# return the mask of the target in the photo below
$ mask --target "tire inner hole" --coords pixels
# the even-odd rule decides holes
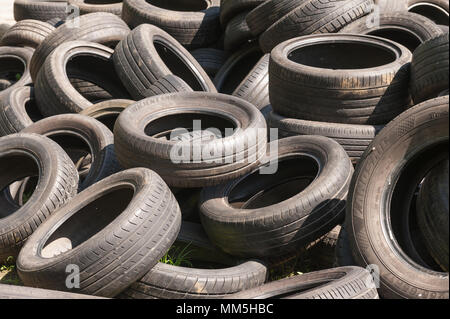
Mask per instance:
[[[134,192],[133,188],[129,187],[121,187],[121,188],[110,191],[99,198],[89,203],[71,216],[58,227],[50,236],[43,246],[40,252],[41,256],[45,258],[51,258],[57,256],[77,247],[104,229],[114,221],[127,207],[133,198]]]
[[[405,46],[412,52],[421,44],[421,40],[414,33],[410,31],[405,29],[395,28],[379,28],[379,29],[372,31],[368,33],[369,35],[378,36],[383,38],[388,39],[401,44]]]
[[[176,11],[200,11],[208,9],[208,2],[204,0],[146,0],[146,2],[157,7],[164,9]]]
[[[416,13],[426,17],[433,21],[437,24],[440,25],[444,25],[448,26],[449,24],[449,13],[444,10],[444,9],[432,4],[422,3],[418,4],[410,7],[408,10],[410,12]]]
[[[25,70],[25,66],[23,62],[17,58],[9,57],[0,57],[0,80],[2,80],[2,84],[3,90],[20,80]]]
[[[319,166],[315,159],[306,155],[299,155],[292,158],[282,159],[278,162],[278,171],[274,174],[264,175],[260,174],[259,170],[245,177],[237,184],[232,189],[228,197],[228,202],[233,208],[240,209],[256,209],[271,206],[280,203],[293,197],[299,194],[307,188],[317,177],[319,173]]]
[[[376,67],[388,64],[394,62],[396,58],[396,54],[385,48],[378,45],[374,45],[360,42],[337,42],[335,43],[325,43],[311,44],[294,50],[288,54],[288,59],[294,62],[312,67],[328,69],[362,69]]]

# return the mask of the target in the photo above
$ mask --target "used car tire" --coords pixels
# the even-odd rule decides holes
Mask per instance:
[[[18,22],[9,29],[1,38],[0,42],[0,46],[22,46],[35,48],[40,45],[45,38],[55,29],[51,24],[37,20],[23,20]]]
[[[342,267],[308,273],[287,278],[272,282],[256,288],[231,295],[224,299],[268,299],[272,298],[295,299],[378,299],[378,294],[371,274],[365,269],[358,267]]]
[[[137,299],[214,299],[221,298],[227,295],[262,285],[266,281],[267,273],[267,267],[260,261],[249,261],[235,262],[231,267],[219,269],[215,268],[209,269],[202,269],[191,267],[176,266],[159,262],[156,266],[151,269],[145,276],[135,283],[134,283],[123,293],[126,298]],[[176,242],[194,239],[193,244],[195,250],[202,249],[195,247],[196,242],[210,242],[203,232],[198,232],[197,228],[188,226],[183,229],[183,225]],[[220,256],[222,252],[209,243],[212,249],[208,249],[209,255],[204,254],[201,256],[190,256],[190,260],[217,264],[218,267],[222,266],[221,260],[217,261],[216,254]],[[191,245],[188,246],[189,250]]]
[[[434,260],[441,266],[444,271],[449,272],[449,215],[449,184],[448,180],[449,174],[449,160],[447,159],[432,169],[425,178],[418,195],[417,204],[418,223],[424,239],[427,248]]]
[[[286,137],[300,135],[316,135],[325,136],[333,139],[339,143],[346,151],[353,163],[357,163],[364,152],[371,143],[376,135],[384,126],[363,125],[345,124],[337,123],[319,122],[288,118],[282,116],[274,112],[271,112],[268,117],[268,125],[273,128],[277,128],[280,137]]]
[[[102,44],[113,47],[131,31],[122,19],[110,13],[98,12],[80,16],[77,20],[67,21],[56,29],[37,47],[32,59],[30,67],[30,75],[35,82],[39,71],[46,59],[52,52],[56,48],[63,43],[69,41],[87,41]],[[80,27],[74,28],[74,23],[78,23]]]
[[[56,142],[71,156],[71,150],[81,149],[92,155],[92,159],[89,171],[82,181],[80,179],[79,188],[80,191],[120,170],[120,166],[117,161],[114,150],[114,138],[112,133],[108,128],[98,121],[89,117],[77,114],[64,114],[47,118],[32,124],[22,131],[24,133],[33,133],[43,135],[48,137]]]
[[[347,209],[346,224],[353,256],[358,265],[365,267],[372,264],[377,265],[379,269],[381,287],[379,291],[381,296],[387,298],[449,298],[449,274],[432,270],[421,266],[405,253],[401,235],[405,222],[403,215],[403,205],[409,210],[410,206],[409,201],[428,169],[448,157],[448,142],[449,98],[446,96],[427,101],[408,110],[391,122],[380,132],[364,155],[356,169],[350,188]]]
[[[344,150],[338,143],[328,138],[319,136],[297,136],[270,143],[269,148],[275,147],[278,142],[277,154],[272,154],[256,168],[242,177],[218,186],[203,189],[200,201],[201,222],[212,242],[226,252],[235,256],[261,258],[289,253],[312,242],[326,234],[343,221],[345,210],[345,201],[353,170],[352,164]],[[275,160],[279,162],[276,174],[260,175],[260,168]]]
[[[34,95],[34,89],[29,86],[21,86],[23,87],[18,87],[11,91],[11,93],[8,98],[0,102],[0,136],[5,136],[11,134],[18,133],[35,122],[44,118],[37,107],[36,101]]]
[[[263,55],[263,54],[257,45],[248,45],[237,51],[229,57],[225,63],[215,76],[213,81],[218,92],[231,95],[236,89],[241,82],[247,75],[248,73],[260,59]]]
[[[246,20],[251,32],[254,36],[258,36],[268,29],[272,25],[303,3],[306,0],[268,0],[270,1],[265,1],[257,7],[255,8],[247,15]]]
[[[394,12],[390,13],[385,13],[380,15],[379,22],[376,26],[368,26],[364,19],[357,20],[342,29],[339,33],[353,33],[377,36],[392,40],[405,46],[412,52],[421,44],[426,41],[438,36],[442,34],[443,32],[439,26],[429,19],[418,14],[407,12]]]
[[[169,0],[124,0],[122,19],[133,29],[142,24],[150,24],[160,28],[169,34],[185,47],[189,49],[193,49],[205,47],[216,42],[220,37],[219,6],[219,0],[193,0],[189,1]]]
[[[63,18],[67,17],[68,13],[66,13],[67,5],[67,1],[37,0],[14,0],[14,17],[16,21],[31,19],[45,21],[55,18]]]
[[[417,104],[436,97],[443,91],[449,88],[449,33],[445,33],[420,45],[414,52],[411,65],[411,85],[410,89],[413,100]]]
[[[171,36],[166,32],[159,28],[148,24],[144,24],[136,28],[122,41],[116,47],[113,57],[116,70],[122,81],[134,99],[139,100],[146,97],[144,92],[152,85],[161,78],[171,74],[177,75],[182,79],[195,91],[217,92],[214,85],[206,73],[190,53],[184,48]]]
[[[193,92],[192,88],[187,84],[184,80],[177,76],[172,74],[170,74],[162,78],[161,78],[152,85],[146,90],[144,92],[145,97],[150,97],[159,95],[164,94],[180,92]]]
[[[420,14],[434,21],[436,24],[448,26],[449,24],[449,2],[445,0],[408,0],[408,11]]]
[[[122,11],[123,2],[120,0],[89,0],[91,1],[85,0],[68,0],[68,3],[78,7],[81,15],[86,14],[98,12],[108,12],[116,15],[121,17]]]
[[[246,21],[246,17],[248,13],[248,11],[239,14],[230,20],[227,25],[225,31],[224,46],[225,50],[231,52],[235,50],[241,46],[247,43],[254,38],[251,33]]]
[[[70,290],[74,292],[98,296],[113,297],[117,295],[155,266],[158,261],[169,249],[176,238],[180,228],[181,216],[177,202],[167,186],[158,175],[148,169],[136,168],[117,173],[93,185],[73,198],[69,203],[60,209],[33,234],[22,249],[17,260],[17,270],[22,281],[28,286],[67,291],[66,282],[66,265],[75,265],[79,266],[80,286]]]
[[[410,74],[409,69],[412,54],[407,48],[390,40],[364,35],[331,34],[307,36],[289,40],[279,45],[272,51],[269,69],[269,84],[270,100],[274,111],[287,117],[297,118],[305,120],[336,123],[378,125],[385,124],[404,111],[410,104],[411,100],[408,89],[409,78]],[[369,53],[373,58],[368,58]],[[333,57],[333,61],[328,58]]]
[[[197,49],[191,52],[192,55],[210,77],[214,77],[220,69],[225,63],[228,57],[228,53],[224,51],[219,49],[209,48],[200,48],[202,49]]]
[[[265,154],[267,141],[266,124],[264,118],[254,106],[244,100],[234,97],[215,93],[197,92],[186,92],[161,95],[142,100],[127,108],[119,117],[114,130],[116,151],[120,162],[124,167],[147,167],[157,171],[170,186],[184,188],[194,188],[215,185],[240,176],[257,166],[260,158]],[[205,138],[195,143],[191,143],[193,136],[186,136],[186,141],[183,135],[203,132],[212,127],[220,130],[222,136],[210,140]],[[192,129],[195,125],[194,120],[201,121],[201,127],[191,132],[187,131],[183,134],[175,129]],[[238,128],[232,135],[223,137],[225,129],[234,127]],[[179,140],[169,140],[172,133],[176,134]]]
[[[99,121],[109,128],[111,132],[113,132],[115,123],[118,117],[123,110],[127,107],[136,102],[132,100],[118,99],[116,100],[110,100],[98,103],[91,106],[83,110],[79,114],[91,117]]]
[[[222,26],[226,26],[231,19],[243,11],[247,11],[251,10],[264,2],[266,0],[220,0],[220,22]]]
[[[111,95],[112,99],[125,99],[129,98],[128,92],[122,84],[115,71],[112,59],[113,50],[103,45],[91,42],[81,41],[70,41],[58,46],[47,58],[40,71],[35,83],[35,93],[39,108],[42,114],[49,116],[66,113],[78,113],[87,108],[93,105],[93,103],[75,89],[68,77],[82,78],[82,80],[91,80],[88,87],[92,88],[92,82],[94,85],[94,91],[98,93],[99,85],[102,92],[104,90]],[[92,94],[91,90],[87,89],[87,93]],[[81,87],[85,90],[84,83]]]
[[[86,295],[76,294],[58,291],[41,289],[37,288],[23,287],[15,285],[5,284],[0,284],[0,299],[38,299],[62,299],[66,300],[73,299],[102,299],[104,298]]]
[[[0,200],[0,240],[0,262],[11,256],[16,257],[24,243],[40,224],[59,208],[65,204],[76,194],[78,185],[78,174],[72,162],[59,145],[45,137],[34,134],[24,134],[20,133],[0,138],[0,189],[1,193]],[[39,177],[38,184],[31,197],[23,206],[19,206],[11,197],[5,189],[12,183],[16,181],[32,175]]]
[[[31,79],[29,71],[30,61],[33,54],[33,49],[29,48],[11,47],[5,46],[0,48],[0,79],[6,82],[4,88],[0,92],[0,104],[5,104],[4,100],[7,99],[12,90],[18,87],[24,86],[31,83]],[[17,75],[19,75],[20,79],[17,79]]]
[[[299,6],[286,15],[271,26],[261,35],[259,40],[260,46],[264,53],[269,53],[279,44],[285,41],[296,37],[322,33],[332,33],[337,32],[348,24],[368,14],[373,7],[373,0],[306,0]]]

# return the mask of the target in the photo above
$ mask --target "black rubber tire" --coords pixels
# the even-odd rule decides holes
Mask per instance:
[[[261,35],[259,41],[261,49],[266,53],[270,53],[277,45],[285,41],[293,38],[312,34],[327,33],[335,33],[350,23],[368,14],[373,7],[373,0],[308,0],[303,3],[270,27]]]
[[[113,50],[103,45],[91,42],[81,41],[71,41],[61,45],[52,52],[45,62],[39,73],[35,83],[35,93],[39,108],[42,114],[48,116],[67,113],[78,113],[87,108],[93,105],[93,103],[84,96],[73,87],[69,78],[73,77],[78,79],[87,80],[88,85],[87,89],[83,84],[78,84],[90,94],[99,94],[98,88],[101,88],[100,94],[105,91],[111,95],[112,99],[125,99],[129,98],[128,92],[122,84],[115,71],[112,58]],[[88,57],[93,61],[79,60],[73,64],[73,70],[68,69],[68,60],[74,61],[75,56],[84,59]]]
[[[232,295],[224,299],[274,299],[278,298],[285,299],[378,299],[378,294],[371,274],[365,269],[358,267],[341,267],[337,268],[313,272],[287,278],[272,282],[256,288]],[[295,291],[303,291],[297,293]]]
[[[118,17],[110,13],[99,12],[80,16],[77,21],[80,27],[74,28],[73,23],[66,22],[54,30],[37,48],[33,56],[30,67],[30,75],[35,82],[39,71],[46,59],[51,53],[55,49],[64,42],[73,41],[87,41],[102,44],[111,47],[115,47],[117,43],[125,37],[130,31],[127,25]]]
[[[1,23],[0,26],[0,39],[12,26],[12,24]]]
[[[425,178],[419,193],[417,201],[417,209],[419,229],[422,233],[426,246],[436,262],[440,265],[443,270],[449,272],[449,181],[449,160],[447,159],[431,170]]]
[[[315,271],[329,269],[334,267],[335,257],[335,251],[339,234],[341,229],[341,225],[338,225],[322,237],[311,243],[306,247],[307,250],[303,256],[311,261],[311,266]],[[299,258],[303,258],[301,254]]]
[[[132,100],[117,99],[119,100],[110,100],[98,103],[91,106],[83,110],[79,114],[91,117],[99,121],[109,128],[111,132],[113,132],[115,123],[118,117],[123,110],[127,107],[136,102]]]
[[[117,161],[114,150],[114,137],[111,131],[104,125],[98,121],[90,117],[77,114],[63,114],[44,119],[29,126],[22,131],[24,133],[33,133],[43,135],[55,140],[70,155],[70,150],[80,147],[79,142],[84,142],[83,146],[87,147],[86,151],[91,154],[92,160],[88,174],[79,184],[80,191],[101,180],[119,171],[120,167]],[[78,139],[74,146],[71,142],[73,138]]]
[[[79,0],[68,0],[68,3],[79,8],[79,11],[81,15],[98,12],[106,12],[114,14],[121,17],[122,13],[122,8],[123,4],[122,1],[114,0],[97,0],[93,1]]]
[[[353,257],[347,232],[344,224],[340,230],[335,250],[335,267],[353,266],[357,265]]]
[[[201,222],[210,240],[224,251],[235,256],[260,258],[270,256],[276,256],[289,253],[318,239],[330,231],[344,220],[345,201],[353,170],[352,164],[342,147],[336,142],[328,138],[319,136],[298,136],[279,140],[277,154],[272,154],[254,170],[240,178],[219,186],[203,189],[200,201]],[[277,158],[280,164],[275,174],[258,176],[260,167]],[[291,166],[281,170],[283,160],[292,160],[297,160],[294,173]],[[296,184],[301,184],[303,189],[284,186],[290,191],[283,193],[280,187],[295,180]],[[268,148],[275,147],[272,143]],[[243,203],[242,208],[237,204]],[[269,199],[262,202],[262,198]]]
[[[7,186],[16,181],[31,175],[39,176],[38,184],[34,192],[25,205],[20,207],[5,191],[1,193],[0,200],[1,213],[0,224],[0,262],[11,256],[16,257],[24,243],[40,224],[58,209],[65,204],[76,194],[78,185],[78,174],[72,162],[60,146],[47,138],[33,134],[16,134],[0,138],[0,190],[4,190]]]
[[[139,299],[216,299],[225,297],[227,295],[260,286],[266,281],[267,275],[267,269],[265,265],[258,261],[243,261],[236,264],[229,268],[215,269],[201,269],[197,268],[176,266],[165,264],[160,262],[138,281],[130,286],[124,293],[126,298]],[[196,227],[191,227],[196,225],[182,225],[178,240],[177,241],[193,240],[187,249],[192,249],[199,250],[195,243],[203,244],[203,242],[209,243],[210,248],[208,249],[209,255],[203,254],[203,256],[190,256],[190,260],[218,264],[218,259],[216,253],[220,256],[222,252],[210,244],[206,234]]]
[[[0,42],[0,46],[22,46],[36,48],[55,28],[51,25],[45,22],[40,21],[36,20],[23,20],[18,22],[7,31],[1,38]]]
[[[407,0],[374,0],[375,4],[376,5],[377,5],[379,9],[379,13],[383,14],[384,13],[402,12],[406,12],[408,7],[407,4]]]
[[[300,5],[306,1],[304,0],[270,0],[264,2],[254,9],[247,15],[246,20],[251,32],[254,36],[258,36],[268,29],[271,26]]]
[[[77,195],[66,205],[45,222],[29,239],[21,251],[17,260],[17,268],[19,276],[25,285],[66,291],[66,266],[71,264],[79,266],[80,286],[70,291],[98,296],[113,297],[117,295],[155,266],[158,261],[168,251],[178,234],[181,222],[181,215],[177,202],[167,186],[158,175],[148,169],[136,168],[117,173],[95,184]],[[64,245],[56,252],[44,244],[50,245],[63,236],[77,244],[73,248]],[[72,220],[80,222],[90,220],[88,224],[67,223]],[[78,238],[80,228],[84,228],[85,232]],[[120,195],[115,193],[121,191]]]
[[[76,294],[58,291],[41,289],[37,288],[23,287],[15,285],[4,284],[0,284],[0,299],[4,300],[5,299],[17,300],[18,299],[62,299],[66,300],[93,299],[102,299],[104,298],[86,295]]]
[[[250,31],[246,21],[246,17],[248,13],[248,10],[237,15],[229,21],[226,27],[225,31],[224,46],[225,50],[229,52],[233,52],[241,46],[247,43],[254,38]]]
[[[228,53],[224,51],[219,49],[209,48],[203,48],[201,49],[197,49],[191,52],[192,55],[210,77],[214,77],[220,69],[225,63],[228,57]]]
[[[408,11],[417,13],[427,17],[435,22],[436,24],[448,26],[449,24],[449,1],[445,0],[407,0],[408,4]],[[431,11],[428,9],[432,9]]]
[[[30,63],[33,53],[33,49],[29,48],[11,47],[3,46],[5,47],[0,47],[0,73],[1,75],[0,80],[6,81],[6,88],[0,91],[0,104],[5,104],[5,102],[12,90],[18,87],[24,86],[31,83],[31,79],[29,71]],[[18,81],[15,74],[22,74]]]
[[[268,117],[268,126],[272,128],[277,128],[280,138],[299,135],[316,135],[325,136],[333,139],[339,143],[346,151],[353,163],[358,162],[360,158],[371,143],[376,135],[384,126],[343,124],[337,123],[319,122],[287,118],[280,115],[274,112],[271,112]]]
[[[21,87],[18,87],[11,91],[11,93],[7,99],[3,101],[4,105],[0,105],[0,136],[5,136],[11,134],[18,133],[22,130],[35,122],[44,118],[42,114],[38,110],[34,96],[34,89],[29,86],[25,86]]]
[[[258,61],[254,67],[243,80],[238,86],[233,93],[233,95],[241,98],[251,103],[257,107],[263,114],[266,118],[265,112],[270,108],[269,89],[269,63],[270,55],[266,54]]]
[[[352,33],[379,36],[399,43],[407,47],[412,52],[421,44],[426,41],[438,36],[442,34],[443,32],[439,26],[429,19],[420,15],[408,12],[395,12],[389,13],[381,14],[379,18],[379,25],[369,27],[364,19],[359,19],[342,29],[341,29],[339,33]]]
[[[263,3],[266,0],[220,0],[220,22],[222,26],[226,26],[231,19],[240,13],[244,11],[248,11],[253,9]]]
[[[216,185],[238,177],[253,169],[266,151],[267,136],[265,120],[261,114],[253,105],[239,98],[216,93],[196,92],[160,95],[140,101],[125,110],[119,117],[114,130],[116,153],[121,164],[126,168],[135,167],[147,167],[156,171],[171,187],[194,188]],[[178,128],[189,128],[193,126],[193,120],[202,120],[206,117],[205,128],[210,127],[206,122],[220,121],[217,126],[225,126],[231,123],[240,129],[233,135],[211,140],[205,140],[192,143],[192,136],[186,140],[180,139],[176,141],[164,138]],[[174,157],[181,148],[193,155],[194,147],[202,156],[181,161]],[[203,157],[206,153],[210,154],[209,158]],[[154,121],[155,125],[149,126]],[[214,149],[214,154],[209,152]],[[221,121],[227,121],[223,125]]]
[[[385,124],[404,111],[410,104],[410,97],[408,87],[410,73],[409,69],[412,53],[405,47],[392,41],[372,36],[362,35],[332,34],[326,35],[307,36],[287,41],[275,48],[272,52],[269,67],[269,88],[271,104],[275,112],[284,116],[306,120],[336,123],[381,125]],[[361,52],[368,49],[368,54],[373,54],[378,50],[377,55],[370,58]],[[375,57],[380,58],[384,52],[386,59],[379,60],[374,67]],[[332,63],[325,56],[336,58],[336,62]],[[296,51],[296,56],[291,53],[288,58],[288,52]],[[310,57],[321,56],[318,60]],[[353,46],[353,50],[348,50]],[[358,60],[363,55],[363,59]]]
[[[57,28],[61,25],[65,23],[65,20],[60,18],[53,18],[51,19],[46,21],[46,23],[50,24],[51,25],[56,28]]]
[[[14,0],[14,17],[16,21],[31,19],[42,21],[46,21],[55,18],[59,18],[63,19],[67,17],[66,8],[67,10],[67,1],[37,0]]]
[[[145,97],[150,97],[164,94],[182,92],[193,92],[192,88],[183,80],[177,76],[172,74],[170,74],[162,78],[161,78],[152,85],[146,90],[144,92]]]
[[[214,78],[214,84],[218,92],[231,95],[234,92],[241,82],[248,74],[257,62],[259,61],[263,54],[257,45],[249,45],[239,50],[230,56],[220,70],[219,70]]]
[[[179,2],[181,6],[189,6],[195,3],[201,3],[205,4],[205,8],[195,8],[188,11],[184,9],[177,9],[181,11],[162,8],[152,4],[156,2],[160,4],[165,1],[145,0],[124,0],[122,19],[133,29],[142,24],[151,24],[164,30],[185,47],[191,50],[206,47],[216,42],[220,38],[219,5],[219,0],[197,0],[184,2],[179,0],[169,0],[164,3],[169,9],[174,2]]]
[[[448,157],[448,144],[449,98],[446,96],[424,102],[408,110],[391,122],[378,134],[358,165],[350,187],[346,219],[346,228],[349,234],[350,245],[356,262],[363,267],[373,263],[379,267],[381,287],[379,291],[382,297],[391,298],[449,298],[449,278],[448,273],[437,272],[420,266],[404,253],[399,243],[401,227],[404,223],[402,212],[402,206],[410,193],[414,194],[416,187],[424,177],[429,166]],[[408,210],[410,204],[406,202]]]
[[[195,91],[217,92],[212,82],[206,73],[191,54],[178,43],[174,38],[164,31],[155,26],[145,24],[136,28],[122,41],[118,45],[115,50],[113,57],[116,70],[122,81],[132,96],[137,100],[145,98],[145,91],[158,80],[168,75],[173,74],[181,78]]]
[[[417,104],[436,97],[443,91],[449,88],[449,32],[421,44],[414,52],[411,65],[411,81],[410,88],[412,97],[415,103]]]

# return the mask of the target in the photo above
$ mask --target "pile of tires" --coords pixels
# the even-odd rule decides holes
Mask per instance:
[[[449,38],[442,17],[449,9],[442,1],[425,1],[321,0],[191,0],[57,1],[15,0],[14,12],[17,22],[0,37],[0,263],[13,257],[20,280],[27,287],[10,290],[10,298],[115,298],[136,299],[247,298],[327,299],[448,298],[448,96]],[[307,263],[312,265],[306,274],[286,270],[291,263]],[[68,268],[77,272],[77,285],[68,284]],[[0,285],[0,298],[7,291]]]

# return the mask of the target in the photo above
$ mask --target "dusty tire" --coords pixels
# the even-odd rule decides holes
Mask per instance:
[[[346,219],[346,229],[349,234],[350,245],[356,262],[363,267],[373,263],[379,268],[381,287],[379,291],[382,297],[391,298],[449,298],[449,280],[448,273],[438,272],[418,265],[404,250],[405,245],[402,241],[403,224],[405,224],[404,209],[410,210],[410,201],[417,187],[430,167],[448,157],[448,118],[449,98],[446,96],[422,103],[405,112],[389,124],[378,134],[358,165],[350,187]]]
[[[177,76],[170,74],[162,78],[161,78],[152,85],[146,90],[144,92],[145,97],[150,97],[165,94],[181,92],[193,92],[192,88],[183,80]]]
[[[114,131],[116,150],[120,163],[125,167],[146,167],[154,169],[171,187],[190,188],[203,187],[209,185],[215,185],[242,175],[251,170],[257,165],[260,158],[265,154],[267,138],[265,120],[255,107],[242,99],[215,93],[197,92],[160,95],[140,101],[125,110],[119,117]],[[188,131],[182,134],[174,129],[181,128],[193,128],[193,120],[202,120],[201,128],[193,132],[204,132],[207,128],[214,127],[220,130],[234,126],[239,128],[238,133],[222,138],[217,136],[212,140],[199,140],[195,143],[191,143],[192,137]],[[176,142],[169,139],[174,132],[180,139]],[[191,157],[195,147],[201,156]],[[183,148],[182,161],[178,152]],[[235,162],[240,156],[241,162]]]
[[[411,81],[410,88],[412,97],[415,103],[417,104],[436,97],[443,91],[449,88],[449,32],[428,41],[419,46],[414,52],[411,65]]]
[[[114,14],[121,17],[123,3],[119,0],[97,0],[93,1],[79,0],[68,0],[68,3],[78,7],[81,15],[86,14],[98,12],[106,12]]]
[[[117,100],[112,100],[101,102],[85,109],[78,114],[91,117],[99,121],[109,128],[111,132],[113,132],[115,123],[118,117],[123,110],[127,107],[136,101],[119,99]]]
[[[122,19],[133,29],[142,24],[150,24],[160,28],[169,34],[185,47],[191,49],[206,47],[216,42],[219,38],[220,34],[219,11],[219,0],[195,0],[187,1],[171,0],[167,1],[151,0],[124,0]]]
[[[352,253],[348,236],[345,226],[342,226],[338,238],[335,250],[335,266],[337,267],[352,266],[356,266],[357,264],[354,259]]]
[[[136,28],[122,41],[118,45],[115,50],[113,57],[116,70],[122,81],[132,96],[137,100],[145,98],[145,91],[158,80],[168,75],[173,74],[178,76],[182,79],[195,91],[216,92],[216,89],[206,73],[190,53],[185,49],[170,35],[157,27],[146,24]]]
[[[78,175],[74,166],[70,159],[62,149],[54,142],[44,137],[33,134],[16,134],[0,138],[0,190],[3,190],[0,197],[1,216],[0,223],[0,261],[4,260],[9,256],[16,256],[24,243],[33,232],[37,229],[39,225],[59,208],[65,204],[76,194],[78,185]],[[39,176],[38,186],[25,205],[19,206],[4,189],[12,183],[28,176]]]
[[[267,299],[271,298],[300,299],[378,299],[378,294],[371,274],[365,269],[358,267],[342,267],[338,268],[312,272],[287,278],[266,284],[262,286],[246,291],[229,296],[225,299]]]
[[[220,22],[222,26],[226,26],[231,19],[242,12],[251,10],[264,2],[266,0],[220,0]]]
[[[18,87],[11,91],[11,93],[8,98],[1,102],[0,109],[0,136],[5,136],[11,134],[18,133],[25,128],[44,118],[37,108],[36,101],[34,95],[34,89],[29,86],[25,86],[21,87]]]
[[[284,42],[272,50],[269,68],[269,88],[271,104],[275,112],[284,116],[306,120],[335,123],[381,125],[385,124],[404,111],[410,104],[410,97],[408,89],[410,72],[409,67],[412,56],[411,52],[405,47],[392,41],[365,35],[332,34],[301,37]],[[332,56],[339,60],[330,64],[329,59],[315,59],[316,56]],[[375,56],[370,59],[362,52],[366,50]]]
[[[298,136],[278,140],[278,155],[272,155],[251,172],[230,182],[215,187],[205,188],[202,192],[200,202],[201,221],[210,240],[224,251],[235,256],[260,258],[270,256],[277,256],[289,253],[314,241],[326,234],[344,220],[345,201],[353,170],[352,164],[344,150],[336,141],[320,136]],[[275,159],[279,160],[276,174],[259,175],[259,169]],[[273,142],[268,148],[274,147]]]
[[[13,300],[22,299],[61,299],[68,300],[75,299],[73,300],[84,299],[101,299],[103,298],[85,295],[56,291],[52,290],[48,290],[36,288],[24,287],[14,285],[0,284],[0,299],[9,299]]]
[[[257,261],[248,261],[238,262],[234,261],[232,267],[219,269],[201,269],[189,267],[183,267],[166,264],[160,262],[153,268],[142,278],[131,286],[123,293],[126,298],[137,299],[214,299],[221,298],[234,293],[262,285],[266,281],[267,273],[267,269],[265,265]],[[181,230],[176,242],[185,242],[188,240],[191,244],[185,249],[191,249],[197,251],[202,250],[202,247],[198,247],[198,243],[204,246],[203,241],[209,244],[206,250],[210,253],[199,256],[193,256],[189,255],[190,260],[204,262],[212,262],[219,265],[223,265],[217,256],[224,254],[213,246],[203,232],[199,232],[195,225],[186,225],[182,224]]]
[[[46,59],[56,47],[65,42],[72,41],[87,41],[102,44],[113,47],[131,31],[126,24],[118,17],[110,13],[104,13],[100,12],[81,16],[74,22],[67,21],[51,33],[37,48],[33,56],[30,67],[30,75],[35,82],[39,71]],[[79,27],[75,29],[73,23],[79,23]]]
[[[191,52],[192,55],[210,77],[214,77],[220,69],[225,63],[228,57],[228,53],[222,50],[211,48],[201,48],[203,49],[198,49]]]
[[[436,24],[448,26],[449,24],[449,2],[445,0],[407,0],[408,4],[408,11],[420,14],[434,21]]]
[[[18,22],[9,29],[1,38],[0,42],[0,46],[22,46],[36,48],[55,28],[51,25],[45,22],[40,21],[36,20],[23,20]]]
[[[42,21],[46,21],[55,18],[59,18],[63,19],[67,17],[68,13],[66,13],[67,3],[62,1],[58,1],[32,0],[14,0],[14,17],[16,21],[30,19]]]
[[[92,80],[96,92],[98,92],[98,86],[111,95],[112,99],[126,99],[130,97],[116,74],[112,59],[113,50],[103,45],[91,42],[81,41],[71,41],[58,46],[47,58],[39,73],[35,83],[35,92],[39,109],[43,115],[49,116],[66,113],[78,113],[94,104],[74,88],[69,77],[81,78],[83,80]],[[87,92],[92,94],[92,90]]]
[[[248,74],[263,55],[258,46],[254,45],[250,45],[241,49],[230,56],[220,70],[219,70],[214,78],[214,84],[218,92],[231,95],[234,92],[241,82]]]
[[[266,54],[258,61],[254,67],[242,81],[238,86],[233,93],[233,95],[241,98],[251,103],[257,107],[263,114],[266,117],[268,109],[271,109],[269,95],[269,63],[270,55]]]
[[[114,138],[112,133],[106,126],[94,119],[89,117],[76,114],[64,114],[44,119],[29,126],[22,131],[25,133],[33,133],[46,136],[55,141],[70,155],[73,151],[81,149],[88,154],[91,154],[92,159],[89,170],[84,178],[79,184],[79,191],[83,190],[93,184],[115,173],[120,170],[120,166],[117,161],[114,150]],[[71,160],[79,161],[78,155]]]
[[[449,171],[449,161],[447,159],[432,169],[426,176],[418,195],[417,202],[417,209],[419,229],[422,233],[426,246],[431,255],[437,263],[441,266],[444,271],[449,272],[449,215],[449,185],[448,181]]]
[[[230,52],[234,51],[241,46],[249,42],[253,37],[247,24],[246,19],[248,12],[243,12],[236,16],[228,22],[225,31],[224,46],[225,50]]]
[[[60,209],[37,230],[22,249],[17,260],[18,273],[25,285],[66,291],[66,266],[71,264],[79,266],[80,286],[70,291],[98,296],[113,297],[121,292],[151,269],[168,250],[176,238],[180,228],[181,216],[178,205],[168,187],[157,174],[147,169],[138,168],[121,172],[111,176],[90,187],[73,198],[67,205]],[[84,232],[80,235],[80,227],[84,227]],[[69,242],[61,242],[65,236]],[[92,214],[96,214],[96,218],[92,221]],[[59,239],[60,247],[56,246]],[[82,223],[69,223],[70,221]]]
[[[18,87],[24,86],[31,83],[31,79],[29,71],[30,63],[33,53],[33,49],[29,48],[9,47],[0,47],[0,80],[5,81],[5,86],[0,92],[0,104],[4,104],[3,100],[7,99],[12,90]],[[18,81],[16,77],[17,73],[18,74],[22,75]]]
[[[266,53],[270,53],[277,45],[285,41],[296,37],[322,33],[332,33],[337,32],[348,24],[360,18],[369,13],[373,6],[373,0],[339,0],[335,1],[327,0],[307,0],[270,27],[261,35],[259,41],[261,49]]]
[[[357,20],[344,28],[338,33],[352,33],[379,36],[399,43],[407,47],[412,52],[421,44],[426,41],[438,36],[442,34],[443,32],[439,26],[427,18],[417,14],[406,12],[395,12],[389,13],[381,14],[379,18],[379,25],[368,27],[366,21],[363,19]]]
[[[286,118],[274,112],[271,112],[268,117],[268,125],[273,128],[277,128],[280,137],[286,137],[300,135],[314,135],[325,136],[333,139],[339,143],[346,151],[351,160],[355,163],[359,161],[360,158],[371,143],[378,132],[383,128],[382,126],[364,125],[358,125],[309,121],[290,118]]]
[[[254,36],[258,36],[268,29],[271,26],[305,1],[306,0],[271,0],[264,2],[254,9],[247,15],[246,20],[251,32]]]

